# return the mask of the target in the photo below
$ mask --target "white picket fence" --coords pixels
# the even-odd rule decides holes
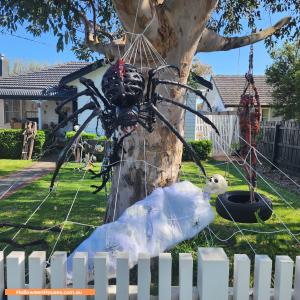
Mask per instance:
[[[117,258],[117,270],[116,285],[112,286],[108,285],[107,274],[107,253],[98,253],[94,260],[95,281],[93,286],[87,286],[87,253],[77,253],[74,258],[73,288],[96,288],[95,300],[114,299],[120,300],[131,299],[148,300],[153,299],[168,300],[175,299],[188,300],[192,299],[211,300],[223,300],[227,299],[242,300],[248,299],[265,300],[274,299],[279,300],[300,299],[300,256],[296,257],[295,270],[294,276],[294,262],[289,256],[277,256],[275,264],[275,275],[272,274],[272,260],[266,255],[256,255],[255,259],[253,288],[249,288],[250,276],[250,261],[247,255],[237,253],[234,257],[233,287],[229,287],[229,269],[230,261],[222,248],[199,248],[198,253],[197,278],[197,286],[193,287],[192,281],[193,275],[193,259],[191,254],[187,253],[179,254],[179,287],[171,287],[172,261],[170,253],[159,254],[159,271],[158,296],[150,296],[151,275],[150,270],[150,260],[148,255],[140,255],[138,265],[138,286],[129,286],[128,256],[124,253],[120,253]],[[46,284],[45,275],[45,252],[37,251],[32,253],[28,259],[29,282],[25,284],[25,252],[14,251],[7,256],[5,262],[3,252],[0,252],[0,299],[5,288],[17,289],[22,288],[64,288],[66,284],[66,252],[55,252],[51,259],[51,277],[50,284]],[[24,299],[24,296],[8,296],[8,300],[15,300]],[[30,300],[42,300],[43,296],[29,296]],[[50,296],[54,300],[62,300],[65,296]],[[87,296],[74,296],[73,299],[86,300]],[[274,277],[274,288],[271,288],[271,282]]]
[[[196,119],[196,140],[206,139],[211,140],[213,145],[212,154],[214,156],[224,156],[224,150],[229,156],[232,151],[232,145],[239,143],[239,125],[237,113],[233,111],[227,111],[225,112],[219,112],[205,113],[205,116],[209,118],[213,122],[220,132],[220,136],[216,134],[214,130],[211,126],[204,122],[199,118]]]

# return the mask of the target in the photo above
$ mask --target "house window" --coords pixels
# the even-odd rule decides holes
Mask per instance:
[[[262,121],[268,121],[269,119],[269,109],[267,108],[263,109],[262,110]]]
[[[4,109],[5,123],[9,123],[12,119],[16,119],[16,121],[20,121],[21,119],[21,104],[20,100],[4,100]]]

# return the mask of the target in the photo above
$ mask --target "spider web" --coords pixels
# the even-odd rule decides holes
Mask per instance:
[[[125,33],[131,35],[131,41],[129,47],[122,57],[129,63],[135,65],[143,73],[153,67],[157,67],[167,65],[167,63],[144,34],[148,29],[154,18],[151,20],[142,33],[135,33],[135,27],[138,10],[140,6],[140,0],[139,1],[133,31]],[[300,233],[293,233],[279,215],[273,209],[273,214],[284,228],[271,231],[261,231],[253,229],[248,229],[242,228],[232,219],[232,223],[237,230],[227,237],[221,237],[209,226],[201,232],[208,246],[213,246],[216,240],[223,243],[231,240],[234,236],[239,235],[244,239],[251,250],[253,254],[257,254],[255,248],[244,233],[250,232],[258,234],[269,234],[267,235],[286,233],[299,245],[300,243],[298,237]],[[117,192],[115,196],[114,207],[108,206],[109,210],[113,209],[113,220],[115,220],[121,170],[123,163],[144,163],[144,180],[145,198],[148,194],[147,187],[147,178],[148,168],[154,168],[166,172],[166,170],[147,162],[146,157],[146,152],[157,152],[148,149],[144,133],[143,150],[144,155],[143,160],[124,159],[124,145],[122,145],[122,151],[119,168],[118,179]],[[52,256],[62,236],[66,224],[70,223],[75,225],[93,228],[97,227],[91,224],[87,224],[75,221],[69,219],[75,203],[78,198],[79,193],[86,177],[87,170],[85,170],[79,182],[79,184],[64,221],[53,226],[62,226],[48,257],[47,261],[50,262]],[[238,166],[248,165],[252,170],[252,166],[245,159],[240,162],[230,157],[225,150],[222,143],[220,143],[216,140],[228,160],[227,165],[232,165],[239,173],[245,182],[249,184],[248,180]],[[28,224],[33,217],[42,207],[50,197],[54,190],[57,190],[59,186],[59,180],[57,180],[55,189],[47,193],[40,203],[30,215],[24,224]],[[258,177],[289,207],[294,210],[296,209],[293,205],[280,194],[260,173],[256,171]],[[262,157],[269,163],[273,165],[279,172],[300,188],[300,185],[297,183],[284,172],[271,162],[261,153],[255,149],[253,150]],[[21,228],[13,235],[12,240],[16,240],[23,229]],[[179,218],[170,218],[169,220],[180,226],[178,222]],[[182,168],[180,171],[182,178],[188,177]],[[199,179],[202,184],[204,178],[200,173],[198,173]],[[101,165],[103,168],[108,162],[104,160]],[[175,76],[175,72],[171,70],[166,71]],[[6,245],[2,250],[3,252],[10,246]],[[264,199],[259,192],[257,192],[260,198],[264,201]],[[68,163],[71,156],[70,154],[65,163]],[[107,199],[110,192],[106,189]],[[181,218],[190,218],[190,216],[184,216]],[[169,92],[165,85],[162,87]],[[231,144],[226,146],[232,148]],[[92,155],[89,162],[91,162],[93,155]],[[226,143],[225,138],[222,142]],[[168,106],[171,104],[163,104]],[[248,146],[252,149],[251,145]]]

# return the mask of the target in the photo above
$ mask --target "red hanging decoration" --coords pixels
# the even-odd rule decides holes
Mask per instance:
[[[256,152],[256,144],[257,136],[259,132],[261,115],[261,107],[260,103],[259,96],[254,80],[253,75],[253,48],[251,48],[249,60],[249,70],[245,76],[246,80],[246,84],[242,95],[241,96],[238,112],[240,128],[240,134],[241,156],[244,161],[244,170],[250,186],[250,190],[253,194],[257,183],[256,174],[257,157]],[[251,200],[253,199],[251,196]]]

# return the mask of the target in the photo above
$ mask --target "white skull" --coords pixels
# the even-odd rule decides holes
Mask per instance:
[[[226,180],[222,175],[218,174],[213,174],[207,181],[204,190],[209,193],[213,194],[217,194],[217,195],[225,193],[227,191],[228,185]]]
[[[80,126],[79,125],[75,125],[74,127],[74,131],[77,132],[79,130]]]

